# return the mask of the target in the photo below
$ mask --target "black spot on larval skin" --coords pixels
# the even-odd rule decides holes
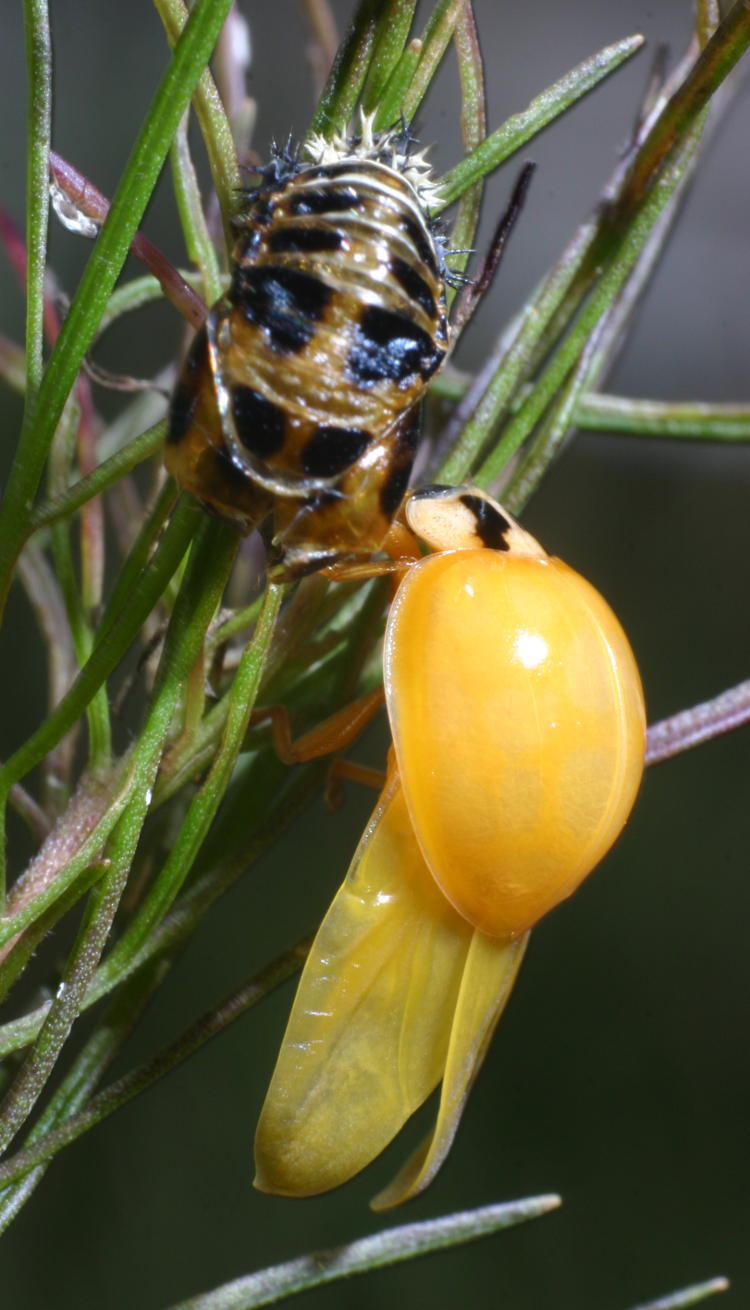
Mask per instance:
[[[285,415],[279,407],[260,393],[246,386],[236,384],[231,390],[231,408],[238,439],[245,448],[260,458],[266,458],[278,452],[283,445],[286,427]]]
[[[401,314],[373,306],[365,310],[357,326],[354,343],[349,352],[346,366],[352,378],[363,387],[385,381],[404,385],[416,375],[426,381],[440,365],[444,352],[437,349],[431,337],[422,329]]]
[[[396,256],[392,256],[390,262],[391,271],[398,282],[411,300],[422,308],[429,318],[435,318],[437,313],[436,303],[430,287],[423,277],[406,261]]]
[[[466,493],[460,496],[460,502],[474,515],[477,534],[484,546],[490,549],[507,551],[509,547],[507,539],[507,534],[511,526],[509,521],[493,504],[481,497],[470,493]]]
[[[359,458],[371,441],[371,435],[363,429],[331,426],[319,426],[303,451],[303,471],[309,476],[317,478],[330,478],[341,474]]]
[[[393,518],[401,503],[407,488],[411,471],[411,460],[404,465],[392,469],[380,491],[380,503],[383,514],[389,521]]]
[[[291,252],[296,253],[336,252],[343,246],[345,237],[335,229],[319,225],[310,227],[296,226],[281,227],[269,234],[268,243],[269,249],[275,253]]]
[[[331,297],[331,290],[316,277],[285,267],[256,266],[248,268],[238,266],[235,270],[230,295],[231,302],[239,308],[248,320],[262,328],[268,335],[272,348],[280,353],[295,353],[301,351],[314,335],[316,321],[323,315]]]
[[[408,236],[418,255],[430,272],[437,276],[438,268],[432,241],[420,223],[407,215],[400,220],[401,227]]]
[[[291,196],[288,203],[289,213],[293,216],[318,215],[336,213],[361,209],[359,197],[353,189],[346,187],[321,187],[319,188],[301,190],[299,194]]]
[[[182,440],[190,428],[199,396],[200,374],[206,363],[207,351],[207,339],[204,327],[196,335],[186,358],[180,378],[174,390],[170,404],[167,441],[175,444]]]

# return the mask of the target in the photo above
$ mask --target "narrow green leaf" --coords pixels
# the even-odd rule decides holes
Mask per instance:
[[[603,432],[623,432],[641,436],[650,436],[663,438],[744,442],[750,440],[750,405],[725,403],[656,401],[607,394],[587,393],[577,404],[574,416],[574,424],[582,429]]]
[[[58,1153],[115,1111],[146,1090],[245,1014],[273,990],[301,969],[312,941],[312,934],[300,941],[193,1023],[158,1055],[138,1066],[96,1095],[83,1110],[67,1117],[59,1127],[55,1127],[0,1165],[0,1188],[17,1181]]]
[[[203,295],[210,306],[218,299],[223,290],[221,271],[204,213],[198,181],[190,151],[188,135],[188,121],[186,115],[180,123],[171,149],[172,176],[178,211],[180,215],[183,233],[190,260],[200,272]]]
[[[404,96],[402,110],[408,123],[413,120],[449,45],[460,17],[465,7],[465,0],[438,0],[430,15],[421,39],[421,50],[419,60],[412,80]]]
[[[531,394],[505,428],[502,437],[476,474],[478,485],[485,486],[495,479],[522,444],[563,383],[600,319],[624,284],[646,243],[653,226],[679,183],[697,143],[697,138],[689,138],[682,151],[665,170],[658,187],[649,193],[619,244],[616,254],[566,337],[537,381]]]
[[[44,312],[46,256],[49,204],[48,178],[52,104],[52,53],[47,0],[24,0],[27,69],[29,89],[27,118],[28,146],[26,189],[27,215],[26,247],[27,257],[26,296],[26,389],[27,423],[33,413],[43,372]]]
[[[254,635],[243,656],[229,694],[228,713],[221,745],[215,756],[209,775],[193,800],[168,857],[147,897],[129,928],[115,948],[108,962],[110,969],[119,970],[138,951],[153,928],[163,917],[173,902],[191,868],[225,793],[246,732],[273,632],[284,588],[270,587]]]
[[[242,179],[236,155],[231,126],[210,70],[203,67],[192,99],[208,157],[212,178],[222,213],[227,250],[231,248],[233,238],[230,221],[236,210],[239,194],[242,188]],[[171,45],[175,48],[187,23],[190,11],[182,0],[153,0],[164,25]],[[223,17],[216,30],[217,35],[223,21]],[[230,6],[224,4],[225,16]]]
[[[692,1285],[679,1291],[638,1306],[632,1310],[682,1310],[699,1302],[712,1295],[728,1290],[730,1285],[727,1279],[720,1276],[702,1283]]]
[[[108,1012],[102,1025],[89,1039],[27,1136],[23,1145],[28,1147],[51,1131],[54,1127],[83,1107],[139,1017],[145,1003],[161,975],[157,967],[144,970],[121,993]],[[34,1191],[46,1172],[47,1164],[42,1164],[26,1175],[24,1179],[0,1190],[0,1233],[7,1228]]]
[[[163,444],[167,420],[163,420],[147,430],[101,464],[88,475],[72,485],[65,493],[39,506],[30,516],[29,529],[30,533],[72,515],[85,503],[105,490],[146,460],[159,451]]]
[[[373,47],[372,59],[362,93],[362,108],[367,113],[373,112],[383,99],[384,89],[402,60],[416,8],[416,0],[391,0],[388,10],[388,21],[380,24]],[[389,126],[391,120],[382,125]]]
[[[282,1265],[271,1267],[175,1305],[170,1310],[249,1310],[280,1301],[296,1293],[350,1276],[448,1248],[486,1236],[548,1213],[561,1204],[559,1196],[547,1195],[453,1214],[430,1220],[389,1229],[339,1248],[315,1252]]]
[[[142,217],[180,119],[212,49],[232,0],[201,0],[193,8],[139,134],[108,215],[85,270],[43,378],[32,416],[24,425],[0,513],[0,611],[4,605],[16,556],[26,531],[27,518],[63,407]]]
[[[389,21],[390,5],[384,7],[380,0],[361,0],[358,9],[338,52],[309,129],[309,134],[318,133],[329,139],[337,132],[344,131],[354,112],[357,101],[365,82],[377,39]]]
[[[643,46],[643,37],[635,35],[605,48],[582,63],[531,101],[527,109],[511,117],[468,156],[440,179],[440,213],[461,196],[467,188],[483,178],[590,91]]]

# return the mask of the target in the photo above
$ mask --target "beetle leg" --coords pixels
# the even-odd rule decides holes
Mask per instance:
[[[387,775],[385,771],[361,764],[338,756],[332,761],[326,783],[324,796],[326,807],[332,813],[342,805],[344,797],[343,781],[346,780],[381,791],[385,784]]]
[[[251,716],[251,724],[271,720],[273,746],[283,763],[291,764],[301,763],[346,749],[360,735],[382,704],[384,698],[382,689],[378,688],[342,708],[313,728],[296,739],[292,739],[288,710],[283,705],[273,705],[256,709]]]

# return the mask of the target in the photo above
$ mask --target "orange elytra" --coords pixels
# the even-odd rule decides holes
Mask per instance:
[[[642,775],[645,745],[645,714],[639,673],[626,636],[609,606],[589,583],[560,560],[552,558],[489,497],[470,489],[434,489],[412,495],[405,509],[410,527],[439,551],[413,566],[400,586],[388,620],[384,662],[386,695],[397,760],[409,812],[426,862],[446,896],[473,925],[495,936],[516,936],[574,891],[612,845],[631,811]]]

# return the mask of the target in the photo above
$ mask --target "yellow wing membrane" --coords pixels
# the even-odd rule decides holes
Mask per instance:
[[[422,858],[409,821],[397,775],[391,775],[348,873],[321,926],[306,964],[256,1133],[256,1186],[263,1191],[300,1196],[322,1192],[346,1181],[376,1157],[439,1083],[448,1064],[460,1066],[453,1077],[456,1089],[446,1096],[453,1109],[446,1111],[440,1160],[447,1151],[460,1111],[454,1107],[467,1091],[511,984],[522,948],[483,939],[458,915],[437,887]],[[477,989],[483,951],[504,961]],[[410,1194],[426,1186],[435,1169],[428,1166],[410,1186]],[[476,1010],[493,1009],[493,1014],[477,1022]],[[509,977],[506,955],[515,963]]]

